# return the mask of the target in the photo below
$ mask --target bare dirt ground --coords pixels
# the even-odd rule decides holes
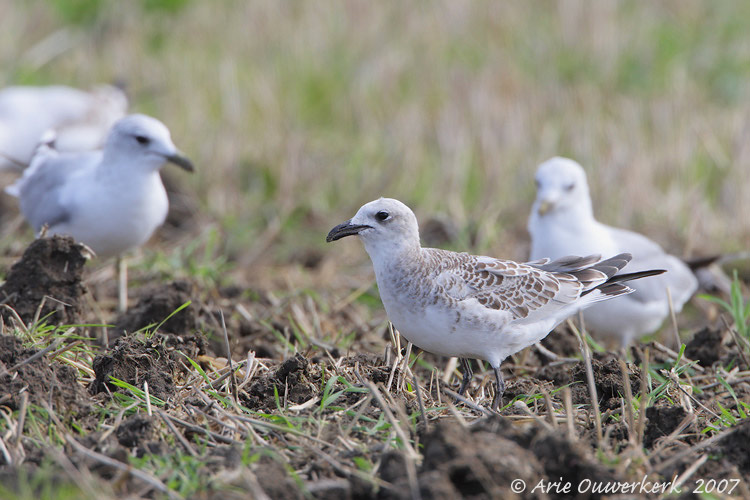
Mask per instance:
[[[67,238],[37,239],[8,274],[3,289],[3,334],[0,338],[0,411],[4,417],[0,445],[0,478],[4,495],[42,494],[50,488],[84,497],[295,498],[656,498],[661,484],[676,480],[680,498],[697,498],[701,488],[721,497],[749,497],[750,432],[747,352],[738,348],[738,338],[717,320],[694,333],[682,356],[655,342],[633,348],[629,364],[609,352],[592,352],[591,366],[598,407],[594,407],[578,339],[569,327],[560,327],[543,345],[558,356],[554,360],[533,347],[504,364],[508,388],[500,414],[488,412],[493,378],[479,366],[465,402],[456,402],[444,389],[457,389],[458,373],[446,384],[441,381],[444,359],[396,348],[386,324],[364,321],[361,304],[325,308],[305,295],[280,296],[228,286],[213,288],[186,280],[139,286],[131,290],[131,308],[108,327],[40,326],[79,324],[96,316],[96,300],[82,282],[84,250]],[[352,342],[320,335],[325,331],[352,332]],[[616,485],[635,488],[618,497]],[[227,362],[227,339],[233,363]]]

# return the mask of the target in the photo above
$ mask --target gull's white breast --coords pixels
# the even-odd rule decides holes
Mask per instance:
[[[94,176],[69,180],[62,195],[65,205],[70,208],[70,219],[49,229],[52,234],[67,234],[91,247],[98,256],[105,257],[114,256],[145,243],[164,221],[168,210],[168,198],[159,174],[153,171],[147,175],[139,175],[124,182],[102,182]]]

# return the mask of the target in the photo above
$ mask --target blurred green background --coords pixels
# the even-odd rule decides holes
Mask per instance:
[[[94,0],[0,1],[0,84],[65,84],[85,88],[104,82],[124,81],[131,98],[131,110],[154,115],[170,127],[175,142],[199,167],[195,176],[172,175],[196,204],[189,245],[163,246],[163,252],[197,252],[217,273],[229,268],[252,279],[277,265],[304,266],[321,260],[368,264],[358,245],[325,246],[324,237],[329,228],[354,214],[360,205],[380,196],[397,197],[411,206],[423,223],[434,216],[452,222],[458,235],[446,246],[518,259],[525,259],[529,240],[524,228],[534,196],[533,175],[538,163],[554,155],[572,156],[588,170],[598,219],[644,232],[674,253],[688,256],[750,248],[750,13],[750,3],[742,1],[539,1],[505,2],[238,1],[152,0],[114,1]]]

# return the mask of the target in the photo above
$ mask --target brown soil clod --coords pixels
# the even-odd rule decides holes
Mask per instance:
[[[44,305],[39,313],[39,318],[46,318],[47,324],[73,324],[80,323],[84,313],[84,296],[88,292],[82,281],[82,276],[84,264],[91,254],[85,246],[75,242],[71,237],[54,236],[34,240],[25,251],[20,260],[11,267],[4,284],[0,288],[0,301],[14,309],[24,323],[29,324],[34,320],[43,301]],[[0,315],[7,324],[11,315],[6,308],[2,308]]]
[[[710,367],[722,358],[725,349],[722,343],[722,333],[720,330],[707,327],[695,333],[691,339],[686,345],[685,352],[685,356],[692,360],[697,360],[703,367]]]
[[[54,410],[62,416],[69,412],[84,413],[88,411],[89,399],[77,381],[76,371],[69,366],[55,362],[51,363],[42,356],[28,363],[22,363],[38,351],[25,348],[17,337],[2,335],[0,339],[0,400],[12,410],[18,410],[23,392],[28,394],[30,403],[39,405],[43,402],[49,402]],[[5,371],[11,369],[11,374]]]
[[[424,449],[424,461],[417,471],[417,479],[423,498],[519,498],[510,486],[513,481],[520,479],[526,483],[527,489],[523,498],[548,498],[547,494],[538,490],[532,493],[533,486],[542,481],[568,481],[575,485],[584,479],[615,480],[614,474],[600,464],[587,448],[581,444],[570,441],[558,433],[541,428],[537,423],[518,428],[505,418],[494,416],[465,427],[456,422],[440,421],[434,429],[423,437]],[[408,477],[404,458],[400,452],[389,451],[382,457],[381,478],[395,486],[387,498],[410,498]]]
[[[245,405],[252,409],[271,409],[276,408],[276,393],[280,399],[295,404],[301,404],[314,396],[314,389],[310,385],[305,376],[309,362],[305,357],[298,353],[293,357],[289,358],[282,362],[278,368],[258,378],[250,387],[248,391],[242,393],[240,397]]]
[[[643,438],[643,443],[646,448],[652,448],[658,439],[667,436],[673,432],[687,415],[687,411],[680,406],[651,406],[646,409],[647,422]]]
[[[554,388],[550,382],[541,380],[531,377],[523,377],[507,382],[503,397],[504,402],[506,403],[519,396],[528,396],[540,393],[540,388],[543,387],[550,393]]]
[[[717,451],[721,454],[722,458],[736,466],[741,475],[746,478],[750,477],[750,453],[748,453],[748,443],[750,443],[750,419],[745,419],[736,425],[735,431],[717,443]]]
[[[189,305],[172,316],[168,317],[181,306],[192,299],[195,295],[192,284],[187,281],[179,280],[162,285],[145,288],[141,293],[136,305],[117,318],[115,330],[117,335],[135,332],[153,325],[152,328],[164,321],[159,330],[175,334],[186,334],[193,333],[196,329],[196,308],[194,304]]]
[[[279,461],[267,456],[263,456],[255,463],[251,469],[258,481],[259,485],[269,498],[285,500],[288,499],[301,499],[305,498],[297,484],[287,470],[286,466]]]
[[[134,448],[151,439],[154,433],[153,419],[145,415],[135,414],[123,421],[116,429],[115,434],[120,445],[129,448]]]
[[[620,408],[620,398],[624,397],[625,393],[620,365],[617,359],[611,358],[605,362],[592,358],[592,367],[597,395],[601,411]],[[574,404],[581,404],[590,403],[590,397],[585,367],[583,362],[574,365],[572,370],[573,380],[578,383],[571,387]],[[630,384],[634,391],[640,387],[640,371],[637,367],[630,365]]]
[[[93,395],[107,390],[114,391],[119,389],[111,383],[110,376],[126,382],[142,390],[144,381],[148,382],[149,394],[165,401],[174,395],[175,391],[173,376],[175,364],[164,347],[153,339],[135,335],[119,338],[107,353],[96,356],[93,362],[95,377],[89,388]]]

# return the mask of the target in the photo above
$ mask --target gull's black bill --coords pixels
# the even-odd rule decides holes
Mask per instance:
[[[368,225],[355,225],[351,224],[351,220],[350,220],[338,225],[331,230],[328,234],[326,238],[326,242],[331,242],[340,239],[344,237],[358,234],[361,231],[372,227]]]
[[[186,157],[179,154],[174,154],[172,155],[166,156],[166,160],[174,164],[187,171],[192,172],[194,171],[194,167],[191,161]]]

